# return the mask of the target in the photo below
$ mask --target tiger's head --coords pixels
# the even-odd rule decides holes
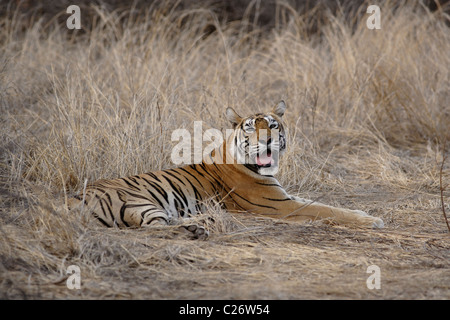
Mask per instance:
[[[226,110],[227,119],[234,125],[234,132],[229,141],[231,145],[230,151],[237,163],[242,164],[248,169],[260,175],[274,175],[278,170],[279,158],[284,152],[286,148],[286,133],[285,126],[282,119],[286,109],[286,105],[284,101],[280,101],[270,112],[264,113],[257,113],[248,117],[240,117],[233,108],[229,107]]]

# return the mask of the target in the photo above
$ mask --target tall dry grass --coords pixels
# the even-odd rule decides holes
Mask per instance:
[[[241,290],[233,296],[234,287],[228,285],[222,297],[254,297],[261,288],[254,284],[264,274],[271,274],[286,262],[295,275],[308,264],[329,269],[334,265],[331,260],[318,261],[315,255],[326,251],[319,240],[326,242],[328,233],[334,235],[333,247],[355,234],[340,229],[302,228],[314,245],[308,248],[293,227],[282,223],[230,216],[216,208],[210,209],[216,223],[211,243],[192,243],[176,238],[176,229],[153,231],[98,229],[88,217],[66,212],[64,200],[81,188],[86,180],[124,176],[171,167],[171,134],[174,129],[186,128],[193,132],[193,121],[203,120],[203,128],[229,128],[223,112],[230,105],[243,115],[268,109],[282,98],[288,103],[289,148],[279,174],[280,181],[290,192],[333,204],[366,210],[383,218],[391,230],[433,234],[445,231],[439,204],[439,173],[443,146],[450,141],[450,96],[449,92],[450,38],[447,15],[442,11],[429,12],[423,5],[406,2],[395,5],[388,1],[381,4],[382,30],[366,29],[365,4],[356,10],[354,20],[330,13],[317,33],[310,34],[310,23],[314,22],[314,10],[308,15],[298,14],[286,3],[278,2],[276,14],[284,18],[271,30],[257,28],[250,14],[239,21],[228,23],[219,19],[211,8],[178,10],[174,8],[155,8],[127,20],[128,10],[107,11],[96,6],[96,23],[91,29],[77,32],[38,19],[23,31],[19,15],[8,15],[0,20],[1,199],[0,285],[2,297],[89,297],[123,297],[172,298],[187,293],[184,281],[203,283],[198,271],[210,282],[223,275],[223,283],[236,282]],[[263,297],[319,297],[326,291],[316,279],[303,296],[284,286],[287,278],[282,274],[272,276],[273,286]],[[85,291],[68,291],[64,284],[66,267],[71,264],[81,265]],[[334,296],[365,297],[365,293],[344,285],[341,292],[333,292]],[[352,256],[334,257],[336,264],[352,261],[359,266],[363,248]],[[261,251],[245,250],[259,238],[267,239]],[[210,292],[201,285],[190,297],[209,297]],[[448,255],[436,249],[446,245],[435,239],[436,253],[445,261]],[[440,298],[445,288],[430,280]],[[421,246],[412,245],[409,250],[422,255]],[[444,168],[444,182],[449,183],[448,163]],[[395,247],[395,241],[390,238],[384,249]],[[449,278],[437,268],[432,275]],[[402,258],[403,251],[394,251],[393,256]],[[417,297],[417,292],[406,290],[410,297]]]

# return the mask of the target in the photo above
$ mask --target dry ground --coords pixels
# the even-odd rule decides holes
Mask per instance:
[[[328,12],[319,32],[310,33],[315,13],[299,15],[283,2],[278,2],[275,27],[269,30],[256,26],[254,5],[241,20],[226,23],[207,8],[187,9],[155,8],[142,15],[93,7],[96,19],[88,29],[78,33],[36,17],[24,29],[20,14],[11,13],[0,20],[0,141],[1,150],[0,223],[0,298],[63,299],[143,298],[148,299],[296,299],[300,298],[389,299],[450,299],[450,237],[443,216],[440,193],[440,177],[444,185],[443,200],[449,214],[450,159],[440,171],[450,134],[450,45],[449,18],[443,9],[431,12],[419,4],[381,4],[382,30],[366,29],[366,5],[354,10],[354,20]],[[82,188],[85,179],[111,178],[171,167],[171,132],[178,127],[193,131],[193,121],[203,120],[203,127],[227,128],[223,110],[229,105],[244,114],[267,109],[283,98],[288,104],[289,147],[278,179],[294,195],[366,211],[385,220],[385,230],[354,229],[315,223],[303,225],[245,215],[233,216],[212,205],[205,222],[211,236],[205,241],[190,240],[175,227],[147,230],[102,228],[83,212],[69,212],[65,207],[66,198]],[[72,264],[81,267],[81,290],[68,290],[66,269]],[[381,272],[381,289],[368,290],[366,283],[369,265],[377,265]]]

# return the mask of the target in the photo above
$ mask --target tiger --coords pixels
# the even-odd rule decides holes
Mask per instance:
[[[287,130],[283,118],[287,107],[283,99],[267,113],[256,113],[247,117],[241,117],[232,107],[228,107],[225,112],[226,117],[233,127],[233,132],[200,163],[188,164],[179,167],[108,180],[104,179],[86,185],[84,190],[70,199],[69,208],[82,204],[103,225],[109,227],[147,227],[173,224],[190,218],[207,210],[204,204],[208,199],[212,199],[220,204],[228,213],[248,213],[263,217],[303,222],[321,220],[327,223],[366,228],[384,228],[383,220],[361,211],[335,207],[288,194],[275,177],[279,167],[279,158],[285,153],[287,146]],[[198,236],[205,235],[205,229],[199,226],[188,225],[188,229]]]

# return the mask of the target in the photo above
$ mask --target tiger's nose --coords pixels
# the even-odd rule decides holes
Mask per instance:
[[[259,142],[261,144],[269,146],[272,141],[271,137],[266,138],[268,139],[260,139]]]

